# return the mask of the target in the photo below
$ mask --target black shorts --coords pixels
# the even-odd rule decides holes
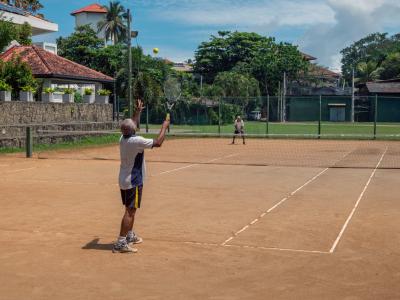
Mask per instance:
[[[235,134],[244,134],[244,131],[242,130],[235,130]]]
[[[138,186],[131,189],[125,190],[121,190],[121,194],[122,202],[125,207],[130,208],[130,209],[135,208],[135,209],[140,208],[141,203],[143,186]]]

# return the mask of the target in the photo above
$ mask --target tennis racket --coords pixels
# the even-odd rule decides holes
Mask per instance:
[[[181,84],[179,80],[174,76],[168,76],[165,82],[164,83],[164,95],[165,95],[167,111],[166,120],[170,121],[171,117],[171,112],[176,103],[178,102],[181,97]]]

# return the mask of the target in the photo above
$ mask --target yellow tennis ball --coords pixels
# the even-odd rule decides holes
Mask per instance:
[[[154,54],[158,54],[159,52],[159,48],[153,48],[153,52]]]

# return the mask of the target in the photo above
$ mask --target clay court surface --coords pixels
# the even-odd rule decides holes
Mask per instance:
[[[400,299],[400,169],[400,142],[342,141],[248,140],[248,144],[231,146],[228,139],[168,139],[164,147],[146,152],[148,178],[144,190],[142,207],[137,216],[136,230],[144,239],[137,254],[113,254],[110,249],[117,235],[123,210],[117,184],[118,167],[118,146],[64,151],[38,154],[40,158],[26,159],[19,155],[0,155],[1,178],[0,183],[0,300],[27,299],[351,299]]]

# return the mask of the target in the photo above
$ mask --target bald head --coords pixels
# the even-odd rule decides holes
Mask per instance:
[[[126,119],[124,120],[123,120],[120,127],[122,135],[126,136],[130,135],[134,135],[136,132],[136,125],[133,121],[132,119]]]

